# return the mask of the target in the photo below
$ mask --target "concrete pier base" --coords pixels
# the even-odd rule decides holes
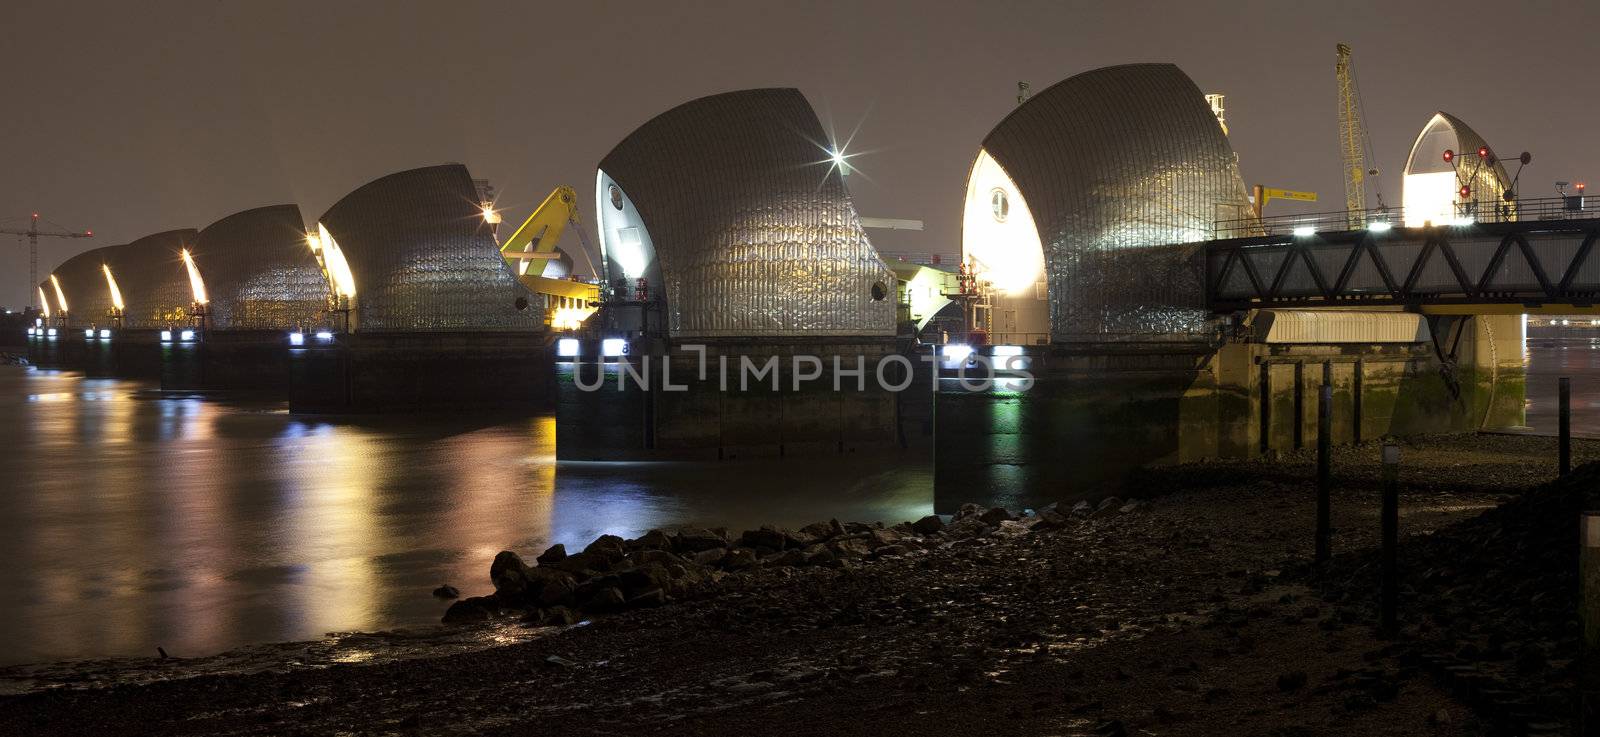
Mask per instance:
[[[726,460],[757,457],[822,456],[901,447],[920,441],[923,423],[915,419],[902,423],[903,404],[899,393],[881,387],[875,372],[880,361],[899,353],[894,340],[849,339],[703,343],[704,360],[699,349],[635,341],[625,355],[603,357],[599,342],[587,341],[578,356],[564,357],[556,366],[557,410],[557,457],[564,460]],[[887,364],[884,375],[895,385],[908,380],[904,363]],[[849,372],[863,368],[860,378]]]
[[[532,333],[372,333],[338,334],[324,341],[308,333],[303,346],[287,348],[290,410],[297,413],[350,413],[495,411],[500,412],[535,411],[549,408],[553,394],[552,341],[547,335]],[[239,347],[240,355],[248,355],[251,349]]]
[[[1459,432],[1522,424],[1524,385],[1519,316],[1478,316],[1434,321],[1429,342],[1365,344],[1343,343],[1268,343],[1237,339],[1215,345],[1168,343],[1028,346],[1035,383],[1028,391],[967,391],[951,379],[943,380],[936,396],[935,497],[940,512],[981,492],[988,498],[997,490],[1016,490],[1017,499],[996,499],[1021,507],[1120,492],[1131,472],[1144,466],[1261,455],[1315,447],[1317,440],[1317,396],[1326,376],[1333,389],[1332,442],[1345,444],[1427,433]]]

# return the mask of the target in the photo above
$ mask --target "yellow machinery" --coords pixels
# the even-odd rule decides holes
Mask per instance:
[[[594,311],[599,295],[599,285],[563,278],[547,278],[542,275],[548,262],[559,257],[556,247],[566,226],[579,224],[576,191],[568,185],[556,188],[513,234],[500,246],[500,252],[519,279],[529,290],[543,299],[547,325],[556,330],[574,330]],[[580,227],[576,232],[584,238]]]

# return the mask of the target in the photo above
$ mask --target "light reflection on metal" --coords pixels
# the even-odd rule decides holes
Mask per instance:
[[[125,304],[119,287],[108,265],[101,262],[101,266],[107,285],[110,299],[115,310],[120,314],[125,308]]]
[[[614,294],[633,299],[643,279],[648,297],[662,305],[665,326],[672,337],[844,336],[893,335],[895,301],[873,299],[873,286],[894,285],[893,276],[867,239],[832,152],[819,162],[818,149],[828,144],[823,128],[804,96],[794,89],[755,89],[720,94],[694,100],[660,114],[627,136],[602,160],[597,177],[598,226],[607,275]]]
[[[55,274],[51,274],[49,278],[58,301],[58,309],[63,312],[71,312],[69,304],[63,292],[59,278]]]
[[[194,303],[198,305],[205,305],[209,303],[204,283],[199,271],[188,249],[181,249],[181,257],[187,273]]]
[[[130,328],[159,328],[195,319],[193,288],[183,264],[182,251],[197,238],[198,232],[191,228],[152,234],[108,253],[106,261],[122,286],[124,303],[124,326]]]
[[[247,210],[225,216],[201,230],[190,252],[197,275],[202,275],[207,303],[207,318],[213,330],[281,330],[318,323],[327,307],[331,289],[314,254],[308,253],[302,240],[305,227],[297,205],[276,205]]]
[[[316,252],[320,255],[331,288],[335,294],[348,298],[356,296],[356,288],[354,276],[340,246],[323,225],[319,223],[316,239],[318,246]]]
[[[109,290],[105,273],[107,261],[124,246],[107,246],[83,252],[68,259],[56,268],[51,275],[59,283],[62,300],[73,305],[72,312],[62,315],[57,301],[57,317],[63,317],[74,327],[82,328],[105,323],[123,311],[119,295],[115,295]],[[40,284],[42,294],[45,284]]]
[[[519,298],[525,305],[530,296],[505,264],[494,239],[491,225],[484,221],[478,190],[465,166],[451,164],[404,171],[379,178],[353,191],[331,207],[319,221],[319,241],[329,274],[340,294],[349,298],[354,329],[390,331],[532,331],[544,329],[542,311],[517,309]]]
[[[48,300],[47,300],[42,285],[38,289],[38,294],[43,315],[47,319],[51,317],[51,311]]]
[[[1203,93],[1181,70],[1171,64],[1136,64],[1098,69],[1071,77],[1029,97],[994,128],[982,143],[981,152],[993,157],[1024,197],[1043,245],[1052,341],[1087,341],[1199,337],[1210,333],[1199,266],[1200,246],[1178,246],[1209,239],[1216,221],[1243,218],[1250,210],[1234,153]]]

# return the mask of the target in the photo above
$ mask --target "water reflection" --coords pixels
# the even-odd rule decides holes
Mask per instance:
[[[1526,348],[1527,362],[1526,392],[1527,396],[1526,424],[1535,432],[1542,434],[1555,434],[1558,430],[1558,380],[1563,376],[1571,378],[1572,433],[1579,436],[1600,437],[1600,336],[1589,336],[1593,331],[1557,331],[1546,328],[1530,330]]]
[[[820,519],[911,520],[932,509],[931,472],[925,458],[904,456],[715,465],[554,463],[554,421],[547,417],[508,421],[386,420],[339,422],[291,417],[278,406],[243,406],[202,399],[167,397],[138,383],[7,368],[0,371],[0,478],[7,480],[0,498],[0,585],[9,595],[0,601],[0,663],[155,652],[158,644],[174,655],[200,655],[247,643],[317,637],[329,631],[432,625],[446,606],[428,595],[441,582],[484,593],[488,561],[502,548],[536,551],[555,541],[578,547],[602,533],[634,536],[651,527],[693,524],[740,529],[766,523],[796,526]]]

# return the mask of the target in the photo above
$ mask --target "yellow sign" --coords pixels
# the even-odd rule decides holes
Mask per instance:
[[[1318,200],[1318,195],[1314,192],[1304,192],[1272,188],[1263,189],[1265,200],[1278,199],[1314,202]]]

